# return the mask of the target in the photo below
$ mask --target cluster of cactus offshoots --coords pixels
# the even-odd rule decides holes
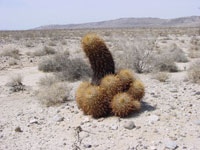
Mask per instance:
[[[76,92],[76,100],[79,108],[83,110],[84,114],[93,116],[95,118],[103,117],[108,115],[113,114],[120,117],[125,117],[134,112],[138,111],[141,107],[141,101],[145,93],[144,86],[140,80],[136,79],[134,75],[131,70],[127,69],[123,69],[117,73],[115,73],[115,67],[114,62],[112,56],[105,43],[101,38],[94,34],[87,34],[82,40],[82,44],[83,50],[89,59],[91,67],[93,71],[92,83],[86,82],[81,83],[81,84]]]

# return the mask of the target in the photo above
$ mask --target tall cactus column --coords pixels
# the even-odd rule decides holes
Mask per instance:
[[[114,74],[115,72],[115,67],[114,62],[112,56],[103,39],[100,38],[94,34],[89,34],[85,36],[82,41],[82,46],[84,51],[86,55],[89,59],[91,66],[91,67],[93,71],[92,84],[97,85],[99,85],[101,80],[105,75],[110,74]]]

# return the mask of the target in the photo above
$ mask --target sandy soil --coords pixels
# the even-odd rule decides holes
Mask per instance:
[[[36,94],[39,87],[38,83],[41,77],[45,76],[45,73],[38,71],[37,64],[38,60],[30,64],[29,59],[23,59],[23,66],[14,67],[6,65],[7,61],[0,64],[7,67],[0,71],[0,150],[25,150],[30,149],[34,150],[38,149],[47,150],[60,150],[64,149],[71,150],[79,149],[104,150],[141,150],[145,149],[152,150],[163,150],[167,149],[188,150],[199,150],[200,146],[200,85],[194,84],[187,80],[187,71],[182,68],[192,62],[184,64],[178,64],[181,72],[174,73],[170,73],[170,79],[165,82],[160,82],[152,78],[152,74],[138,74],[139,78],[144,82],[146,89],[146,94],[143,100],[142,109],[138,112],[126,118],[122,118],[111,116],[104,118],[94,119],[89,116],[85,116],[77,107],[74,97],[74,93],[79,85],[81,81],[70,83],[73,87],[71,94],[71,99],[62,105],[51,107],[46,107],[40,104]],[[27,90],[13,93],[6,85],[10,78],[14,74],[23,74],[23,84],[27,86]],[[187,43],[188,37],[183,37],[187,46],[181,45],[187,51],[188,47]],[[17,47],[21,48],[23,55],[28,49],[20,47],[18,42]],[[75,46],[70,46],[79,51],[80,47],[76,49],[77,43],[75,39]],[[1,47],[5,47],[8,43],[2,43]],[[165,46],[160,41],[160,47]],[[37,47],[29,50],[34,51]],[[174,41],[171,38],[170,42]],[[65,48],[64,46],[57,46]]]

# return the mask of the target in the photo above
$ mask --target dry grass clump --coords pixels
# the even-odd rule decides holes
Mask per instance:
[[[61,53],[63,54],[58,54],[52,57],[49,57],[39,63],[38,68],[40,71],[49,72],[54,72],[58,79],[63,80],[67,80],[71,81],[78,80],[82,78],[86,78],[91,76],[91,70],[89,66],[82,59],[78,58],[72,58],[74,59],[69,58],[69,54],[67,53]]]
[[[56,46],[56,43],[52,41],[47,44],[50,46]]]
[[[12,58],[13,59],[10,59],[8,63],[10,65],[8,66],[13,66],[18,64],[18,61],[16,59]]]
[[[18,49],[5,49],[0,55],[3,56],[7,56],[17,59],[19,59],[20,54]]]
[[[55,49],[50,47],[44,46],[42,50],[39,50],[32,53],[33,56],[40,56],[51,55],[56,54],[56,53]]]
[[[195,37],[194,36],[191,40],[191,46],[189,54],[190,59],[191,58],[199,58],[200,56],[200,39],[199,39]]]
[[[170,53],[162,53],[164,54],[155,55],[153,61],[154,59],[153,63],[153,67],[152,71],[163,72],[178,72],[178,67],[176,65],[175,61],[173,57],[170,56],[173,56],[168,54]]]
[[[158,72],[156,73],[155,73],[151,76],[153,76],[153,79],[155,79],[161,82],[166,82],[166,80],[168,80],[170,76],[169,73],[165,72]]]
[[[200,84],[200,61],[196,61],[198,62],[193,63],[189,69],[188,72],[188,77],[192,82]]]
[[[57,81],[58,83],[58,80],[55,76],[51,75],[45,75],[44,77],[40,78],[39,83],[40,86],[43,87],[45,86],[48,87],[56,83]]]
[[[7,86],[9,86],[11,91],[13,92],[24,91],[25,89],[25,85],[23,85],[22,80],[23,79],[21,75],[19,74],[15,75],[14,75],[9,78],[9,83],[8,81]]]
[[[35,47],[34,46],[32,42],[28,42],[24,45],[29,48],[31,47]]]
[[[56,105],[63,103],[68,100],[69,92],[70,92],[70,88],[68,87],[66,82],[57,82],[59,83],[55,83],[50,86],[48,86],[44,87],[39,90],[38,95],[37,95],[41,103],[47,106],[51,106]]]

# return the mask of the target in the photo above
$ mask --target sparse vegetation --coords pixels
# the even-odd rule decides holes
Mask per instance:
[[[39,63],[38,69],[45,72],[55,72],[55,75],[61,80],[69,80],[71,81],[80,79],[86,77],[91,76],[91,70],[89,66],[81,59],[77,58],[71,59],[67,53],[63,53],[65,54],[58,54],[52,57],[49,57]]]
[[[165,72],[158,72],[156,73],[155,73],[151,76],[153,76],[153,79],[155,79],[161,82],[166,82],[166,80],[168,80],[170,76],[169,73]]]
[[[200,61],[196,61],[198,62],[193,63],[189,69],[188,72],[188,77],[192,82],[200,84]]]
[[[7,84],[7,86],[9,86],[11,91],[14,92],[24,91],[25,89],[25,85],[23,85],[22,80],[23,79],[21,75],[19,74],[11,76],[9,80],[10,80]]]
[[[47,86],[40,89],[38,93],[38,97],[42,104],[46,105],[47,106],[52,106],[57,105],[63,103],[68,100],[68,96],[69,96],[70,89],[67,84],[66,82],[57,82],[59,83],[55,83],[50,86]]]
[[[51,55],[56,54],[56,53],[55,49],[50,47],[44,46],[42,50],[39,50],[32,53],[33,56],[40,56]]]
[[[10,48],[12,49],[5,49],[1,54],[1,56],[7,56],[17,59],[19,59],[20,54],[18,49],[14,49]]]

